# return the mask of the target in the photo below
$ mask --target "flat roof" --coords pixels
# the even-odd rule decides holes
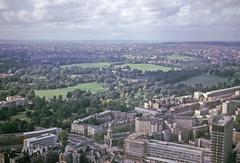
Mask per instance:
[[[230,121],[232,121],[232,117],[230,116],[224,116],[222,117],[213,125],[224,126]]]
[[[61,128],[53,127],[55,128],[50,128],[42,130],[34,131],[30,132],[26,132],[22,134],[24,135],[33,134],[39,134],[43,132],[46,132],[55,130],[59,130]]]
[[[26,139],[24,140],[30,141],[34,141],[43,139],[53,137],[57,136],[56,135],[49,133],[51,134],[44,134],[39,136]]]
[[[174,143],[162,141],[156,140],[150,139],[152,140],[150,140],[146,143],[149,144],[153,143],[157,145],[162,145],[166,147],[166,148],[168,147],[176,150],[183,151],[187,151],[191,153],[193,152],[197,152],[202,153],[203,151],[203,149],[201,148],[195,147],[188,145]]]
[[[205,93],[208,95],[214,93],[218,93],[218,92],[230,90],[235,89],[240,89],[240,86],[237,86],[233,87],[222,89],[212,91],[208,92]]]

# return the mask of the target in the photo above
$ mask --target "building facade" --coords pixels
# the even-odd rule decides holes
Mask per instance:
[[[204,161],[204,154],[202,149],[194,147],[187,145],[178,144],[174,143],[165,142],[156,140],[149,140],[146,144],[146,155],[145,162],[153,163],[166,162],[180,162],[203,163]]]
[[[227,163],[232,151],[232,142],[233,124],[233,120],[231,116],[224,116],[212,125],[211,138],[211,144],[212,142],[211,149],[212,153],[211,158],[211,162],[214,163]]]

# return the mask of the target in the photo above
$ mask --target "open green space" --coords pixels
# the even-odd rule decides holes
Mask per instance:
[[[82,63],[76,64],[64,65],[60,67],[63,68],[67,68],[77,66],[77,67],[88,68],[101,68],[110,66],[112,64],[109,62],[98,62],[94,63]]]
[[[93,93],[103,92],[107,90],[107,88],[105,88],[104,89],[103,84],[95,82],[89,82],[91,83],[87,83],[77,84],[79,85],[69,87],[56,89],[44,90],[35,90],[35,94],[41,97],[43,97],[48,98],[48,99],[53,97],[54,96],[59,97],[57,96],[61,95],[65,98],[67,93],[70,91],[72,91],[76,89],[87,90],[91,91]]]
[[[160,70],[164,72],[170,71],[172,68],[170,67],[158,65],[150,64],[125,64],[121,65],[117,65],[120,67],[124,67],[128,66],[132,69],[137,69],[143,71],[143,72],[148,71],[155,71]]]
[[[179,83],[183,83],[187,85],[195,86],[195,84],[201,84],[206,87],[210,87],[214,85],[218,85],[216,84],[226,82],[229,80],[226,78],[217,76],[208,74],[203,74],[196,76],[185,80]]]
[[[186,61],[190,61],[194,59],[193,57],[182,55],[177,54],[173,54],[167,57],[167,58],[171,60],[177,60]]]

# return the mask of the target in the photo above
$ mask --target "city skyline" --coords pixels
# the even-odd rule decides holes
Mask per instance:
[[[85,1],[79,0],[27,0],[23,1],[11,0],[0,0],[0,38],[5,39],[32,40],[30,39],[57,40],[134,40],[159,41],[163,42],[168,41],[239,41],[240,37],[239,28],[240,22],[239,18],[240,14],[240,2],[236,0],[224,0],[220,1],[206,0],[197,1],[191,0],[184,1],[182,0],[165,1],[149,0],[151,1],[137,0],[129,1],[123,0],[119,1],[109,0],[89,0]]]

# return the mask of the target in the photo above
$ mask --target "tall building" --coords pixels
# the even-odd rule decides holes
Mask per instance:
[[[231,115],[235,114],[236,106],[236,102],[234,101],[225,101],[227,102],[223,102],[222,105],[222,113],[227,115]]]
[[[233,124],[233,120],[231,116],[222,116],[217,122],[213,123],[212,127],[211,136],[211,144],[212,142],[211,151],[212,151],[211,160],[212,163],[227,163],[232,151],[232,142]]]

